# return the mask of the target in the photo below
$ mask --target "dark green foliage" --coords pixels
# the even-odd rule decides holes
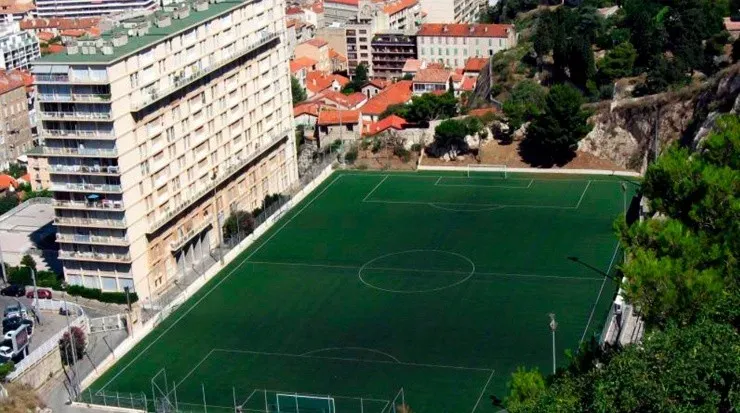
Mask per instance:
[[[3,173],[12,176],[12,177],[17,179],[21,177],[27,173],[27,169],[24,165],[12,163],[13,164],[9,164],[9,166],[7,170],[3,171]]]
[[[586,122],[589,116],[588,112],[581,109],[583,98],[577,89],[566,85],[555,85],[548,94],[544,111],[533,120],[528,129],[526,137],[520,147],[524,159],[534,165],[547,165],[561,164],[570,160],[575,154],[577,143],[589,132],[591,127]]]
[[[62,358],[62,362],[66,365],[72,365],[83,358],[86,350],[87,341],[85,332],[79,327],[73,326],[69,331],[65,332],[61,339],[59,340],[60,352]]]
[[[81,297],[95,300],[108,303],[123,304],[127,304],[125,292],[103,292],[101,289],[89,288],[77,285],[69,285],[66,290],[67,293],[73,296],[81,296]],[[129,296],[131,303],[138,301],[138,295],[134,292],[130,292]]]
[[[513,89],[510,96],[503,105],[503,110],[507,117],[510,127],[514,130],[518,129],[523,123],[530,121],[540,114],[544,110],[546,98],[546,93],[545,89],[533,81],[526,80],[517,84]]]
[[[403,118],[412,123],[425,124],[432,120],[449,118],[458,115],[458,103],[452,93],[446,93],[439,95],[429,93],[419,96],[414,96],[409,104],[401,104],[389,106],[380,117],[381,119],[394,114]]]
[[[344,158],[347,163],[352,164],[357,160],[358,156],[358,150],[356,147],[352,147],[345,155]]]
[[[0,195],[0,215],[1,215],[9,211],[15,207],[20,203],[16,194],[11,192],[6,192],[6,195]]]
[[[236,210],[225,220],[223,227],[223,236],[225,239],[229,239],[233,237],[242,237],[251,234],[255,227],[255,223],[254,216],[249,212],[240,210]]]
[[[27,254],[22,257],[22,258],[20,262],[21,266],[24,266],[29,268],[35,271],[36,269],[36,264],[35,260],[29,255]]]
[[[738,61],[739,59],[740,61],[740,37],[734,41],[732,47],[732,59],[733,63]]]
[[[355,73],[350,82],[346,84],[342,90],[342,93],[349,94],[360,91],[363,86],[368,82],[368,71],[367,67],[364,63],[360,63],[355,69]]]
[[[277,204],[285,201],[288,198],[284,195],[280,194],[275,194],[267,195],[263,200],[262,205],[251,212],[252,216],[258,218],[264,211],[269,209],[273,204]],[[340,146],[342,144],[338,141]]]
[[[599,72],[601,83],[610,83],[617,79],[632,76],[635,61],[637,57],[637,52],[633,45],[627,41],[618,45],[613,49],[606,53],[605,58],[599,62]]]
[[[6,274],[10,283],[28,286],[33,286],[33,281],[30,269],[24,265],[16,267],[6,265]],[[62,286],[61,279],[53,271],[36,271],[36,285],[39,287],[51,288],[55,290],[61,290]]]
[[[292,102],[294,105],[301,102],[305,101],[307,99],[307,95],[305,89],[301,85],[298,79],[291,75],[291,86]]]
[[[8,374],[15,370],[15,365],[13,361],[9,361],[0,365],[0,381],[5,381],[6,378]]]
[[[726,31],[722,31],[710,37],[705,43],[703,56],[704,62],[702,71],[709,76],[727,65],[727,62],[724,58],[724,49],[730,38],[730,34]]]
[[[671,87],[681,86],[687,84],[690,80],[688,68],[684,62],[677,58],[670,60],[661,55],[655,59],[647,73],[647,79],[645,83],[636,88],[634,94],[638,96],[659,93],[667,90]]]
[[[479,118],[471,116],[461,119],[449,119],[440,123],[435,129],[434,144],[443,148],[456,148],[463,151],[467,149],[467,145],[464,138],[469,135],[473,135],[480,132],[483,128],[483,124]]]
[[[411,154],[403,145],[399,144],[400,145],[395,145],[393,148],[393,154],[404,162],[409,162],[411,158]]]

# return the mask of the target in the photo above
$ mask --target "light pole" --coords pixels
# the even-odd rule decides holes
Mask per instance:
[[[2,273],[2,277],[5,284],[7,285],[8,282],[5,269],[5,265],[3,257],[2,247],[0,244],[0,266]]]
[[[621,183],[621,187],[623,194],[623,213],[625,221],[625,224],[627,224],[627,203],[626,192],[627,188],[626,184],[623,182]],[[623,263],[626,263],[626,251],[627,250],[623,249]]]
[[[557,373],[556,372],[556,354],[555,335],[557,327],[557,323],[555,319],[555,314],[550,312],[549,316],[550,320],[549,327],[552,333],[552,350],[553,370],[553,374]]]
[[[218,238],[218,244],[217,249],[220,263],[223,264],[223,251],[221,250],[223,242],[223,238],[221,224],[219,215],[216,195],[217,193],[216,189],[217,187],[217,174],[215,169],[211,177],[213,184],[213,196],[214,214],[216,222],[216,227]]]

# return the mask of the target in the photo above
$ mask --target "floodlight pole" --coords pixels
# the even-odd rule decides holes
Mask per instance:
[[[557,327],[557,323],[555,319],[555,313],[549,313],[550,321],[549,326],[552,333],[552,350],[553,370],[553,374],[557,373],[556,372],[556,352],[555,335]]]

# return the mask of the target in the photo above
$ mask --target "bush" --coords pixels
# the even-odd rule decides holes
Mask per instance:
[[[223,227],[223,235],[225,239],[229,239],[235,236],[240,236],[241,234],[248,235],[252,233],[255,227],[255,221],[253,215],[247,211],[237,210],[232,213],[225,221]]]
[[[382,146],[382,142],[377,138],[375,138],[374,140],[373,138],[371,152],[374,154],[378,153],[380,150]]]
[[[66,289],[67,293],[73,296],[80,296],[84,298],[92,299],[107,303],[126,304],[126,296],[125,292],[104,292],[99,289],[95,289],[77,285],[71,285]],[[136,292],[130,292],[129,296],[132,304],[139,300]]]
[[[345,155],[345,161],[350,164],[352,164],[357,160],[358,156],[358,152],[357,148],[351,148]]]
[[[414,143],[416,144],[412,144],[411,149],[412,152],[421,153],[422,145],[418,143]]]
[[[370,146],[372,142],[372,140],[370,139],[364,139],[361,141],[360,148],[363,150],[367,150]]]
[[[402,145],[396,145],[393,149],[393,154],[398,157],[404,162],[409,162],[411,158],[411,153]]]
[[[81,360],[85,354],[86,344],[86,336],[84,332],[80,327],[75,326],[71,328],[72,337],[69,331],[65,332],[59,342],[61,358],[64,364],[69,365],[74,364],[77,360]]]

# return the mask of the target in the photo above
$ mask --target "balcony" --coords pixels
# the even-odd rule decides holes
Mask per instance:
[[[130,263],[131,261],[130,254],[127,253],[123,254],[108,253],[92,252],[87,252],[71,251],[59,250],[59,258],[62,259],[82,261],[107,262]]]
[[[42,111],[40,112],[42,119],[51,120],[68,120],[87,121],[110,120],[112,115],[108,112],[48,112]]]
[[[65,183],[63,184],[51,183],[51,191],[85,192],[104,193],[122,193],[122,185],[100,184],[78,183]]]
[[[126,222],[123,218],[118,220],[108,219],[81,218],[63,217],[55,217],[54,222],[56,225],[63,226],[79,226],[83,227],[106,228],[126,228]]]
[[[68,243],[109,245],[126,246],[129,244],[127,237],[99,236],[93,235],[67,234],[63,234],[57,233],[56,237],[57,243]]]
[[[175,252],[179,250],[189,241],[209,227],[214,223],[210,220],[206,220],[201,222],[195,226],[189,231],[177,239],[170,242],[170,247],[172,252]]]
[[[45,138],[82,139],[114,139],[115,135],[111,131],[109,132],[88,130],[72,130],[50,129],[41,129],[41,135]]]
[[[63,148],[43,146],[32,148],[28,153],[30,154],[55,156],[96,157],[113,158],[117,157],[117,149],[104,149],[82,148]]]
[[[117,166],[102,166],[96,165],[92,166],[80,165],[49,165],[49,171],[52,173],[85,175],[110,175],[115,176],[120,175],[120,168]]]
[[[163,216],[152,223],[149,228],[148,233],[152,234],[168,222],[174,217],[189,207],[206,194],[222,183],[234,173],[250,163],[265,151],[265,149],[270,148],[285,138],[285,136],[293,133],[293,130],[286,130],[281,133],[273,136],[268,139],[261,139],[256,146],[257,150],[247,156],[237,160],[233,164],[219,168],[219,175],[210,183],[199,188],[189,197],[185,200],[169,209]]]
[[[99,79],[76,77],[71,77],[67,74],[35,74],[34,78],[37,83],[54,83],[77,84],[108,84],[109,80],[106,78],[99,78]]]
[[[55,208],[62,209],[74,209],[97,210],[116,210],[123,211],[123,201],[114,201],[106,200],[93,202],[87,201],[76,201],[54,200],[52,204]]]
[[[111,98],[111,94],[79,94],[74,93],[70,94],[38,94],[38,98],[40,102],[74,102],[87,103],[110,102]]]
[[[143,109],[149,105],[186,86],[198,80],[222,67],[227,64],[265,45],[274,40],[279,38],[277,34],[273,33],[269,33],[261,39],[243,48],[236,51],[235,53],[221,59],[207,66],[202,68],[189,76],[177,79],[174,83],[162,89],[154,90],[147,96],[132,105],[132,112],[137,112]]]

